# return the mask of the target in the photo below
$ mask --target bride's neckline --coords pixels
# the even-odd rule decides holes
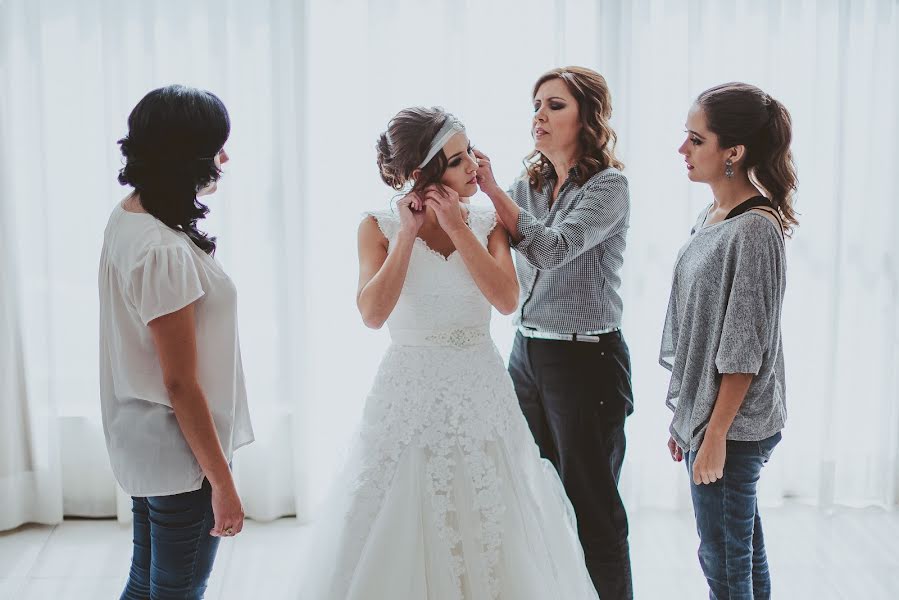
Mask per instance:
[[[415,237],[415,243],[418,243],[424,249],[426,253],[433,255],[438,258],[444,262],[449,262],[453,256],[458,254],[458,250],[454,248],[449,254],[445,255],[431,248],[428,244],[424,239],[420,237]]]
[[[458,254],[458,250],[454,247],[450,253],[445,255],[431,247],[426,240],[419,236],[416,236],[415,241],[416,243],[420,243],[420,245],[426,252],[439,258],[444,262],[449,262],[451,258]],[[467,226],[471,229],[471,215],[472,211],[470,207],[465,207],[466,213],[464,219]]]

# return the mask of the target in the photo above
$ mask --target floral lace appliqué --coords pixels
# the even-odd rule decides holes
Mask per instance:
[[[342,594],[349,586],[353,572],[405,452],[422,452],[426,485],[435,527],[452,561],[452,571],[458,581],[458,599],[465,598],[467,569],[481,569],[495,599],[499,593],[496,570],[501,555],[503,506],[495,445],[522,425],[523,419],[502,359],[489,337],[490,308],[461,261],[425,261],[426,249],[415,244],[403,290],[387,326],[408,331],[420,330],[425,346],[392,344],[385,355],[367,401],[359,439],[361,461],[355,474],[354,499],[346,530],[354,534],[340,558],[339,572],[344,574]],[[468,556],[463,551],[459,517],[461,511],[474,511],[479,527],[479,556]],[[495,213],[485,208],[471,207],[470,226],[484,245],[496,222]],[[396,223],[386,221],[395,217],[383,212],[374,215],[388,240],[397,230]],[[473,501],[460,506],[453,491],[462,487],[473,489]],[[455,479],[461,471],[471,480],[463,487]]]

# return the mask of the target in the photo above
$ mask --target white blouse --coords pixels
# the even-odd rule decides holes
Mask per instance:
[[[125,492],[136,497],[171,495],[200,489],[204,475],[182,433],[172,408],[148,322],[194,303],[199,382],[207,400],[224,453],[230,463],[235,449],[254,441],[248,408],[238,337],[236,288],[216,260],[194,244],[186,234],[173,230],[149,214],[127,212],[119,203],[112,212],[105,231],[99,269],[100,331],[100,395],[104,429],[113,472]]]

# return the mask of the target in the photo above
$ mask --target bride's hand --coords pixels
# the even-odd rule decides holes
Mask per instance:
[[[413,236],[417,234],[424,222],[425,218],[425,210],[422,198],[416,192],[411,192],[398,201],[397,206],[400,215],[401,229]]]
[[[449,234],[467,226],[463,218],[461,203],[457,192],[445,186],[438,186],[432,184],[424,189],[424,206],[433,208],[437,217],[438,223],[443,230]]]

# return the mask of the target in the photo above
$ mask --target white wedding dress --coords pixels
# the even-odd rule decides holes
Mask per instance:
[[[417,238],[400,298],[387,323],[391,338],[366,404],[360,428],[348,461],[312,530],[310,551],[296,583],[302,600],[576,600],[597,598],[585,565],[572,509],[554,467],[542,458],[518,405],[511,379],[489,335],[491,306],[479,290],[458,253],[445,258]],[[468,223],[483,245],[496,220],[494,210],[471,205]],[[392,248],[400,226],[399,216],[390,212],[371,213]]]

